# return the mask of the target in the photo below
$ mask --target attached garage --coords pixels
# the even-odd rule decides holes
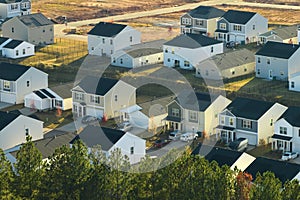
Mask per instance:
[[[3,102],[11,103],[12,104],[16,104],[16,95],[14,94],[2,92],[0,97],[1,97],[0,101]]]
[[[258,145],[257,142],[257,135],[256,135],[249,133],[245,133],[237,132],[236,137],[239,138],[247,138],[248,140],[248,144],[253,145]]]

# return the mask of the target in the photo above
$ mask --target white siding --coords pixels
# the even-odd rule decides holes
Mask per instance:
[[[257,14],[251,18],[246,25],[245,30],[246,37],[248,37],[251,43],[252,42],[256,42],[258,39],[258,35],[264,33],[268,31],[268,19],[258,14]],[[255,26],[255,29],[253,29],[253,26]]]
[[[50,107],[50,99],[46,98],[47,99],[42,99],[38,97],[38,96],[33,93],[31,93],[27,95],[24,98],[24,106],[28,108],[31,108],[39,110],[43,110],[51,108]]]
[[[14,49],[4,48],[2,50],[2,56],[10,58],[15,58],[13,59],[19,58],[31,56],[35,54],[34,49],[34,45],[31,44],[26,42],[24,42],[22,43]],[[23,53],[23,52],[25,48],[25,53]]]
[[[296,76],[293,76],[293,77],[289,79],[289,90],[293,91],[297,91],[300,92],[300,74]]]

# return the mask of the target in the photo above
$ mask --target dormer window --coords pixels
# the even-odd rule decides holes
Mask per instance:
[[[220,29],[222,30],[226,30],[226,23],[220,23]]]

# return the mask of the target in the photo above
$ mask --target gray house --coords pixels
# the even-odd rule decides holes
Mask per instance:
[[[255,42],[258,40],[258,36],[262,33],[268,32],[268,20],[264,17],[257,13],[232,10],[228,10],[217,22],[217,30],[215,31],[215,35],[216,39],[227,42],[232,41],[238,42],[243,44],[248,43]]]
[[[1,20],[5,20],[5,19],[17,16],[26,15],[30,14],[31,12],[31,0],[0,0],[0,18]]]
[[[200,6],[196,8],[191,10],[185,14],[181,16],[180,21],[181,33],[187,33],[204,34],[208,36],[214,36],[214,32],[216,29],[217,20],[225,13],[225,11],[209,6]]]
[[[229,142],[239,138],[247,138],[250,145],[259,145],[262,140],[265,142],[269,143],[269,140],[273,134],[274,130],[274,123],[284,112],[288,108],[278,103],[268,102],[251,99],[242,98],[238,97],[223,110],[219,115],[219,124],[216,128],[216,134],[217,138],[221,139],[226,142]]]
[[[196,67],[196,72],[195,76],[200,77],[206,79],[219,80],[228,79],[248,74],[254,73],[255,69],[255,57],[254,53],[246,49],[239,50],[234,50],[227,53],[216,55],[199,63]]]
[[[293,25],[293,26],[280,27],[276,29],[268,31],[259,35],[259,42],[262,44],[264,44],[269,41],[274,41],[286,43],[292,43],[297,44],[297,25]]]
[[[261,78],[269,79],[286,80],[292,75],[300,71],[299,65],[300,61],[300,50],[299,45],[274,42],[269,41],[255,54],[256,60],[256,77]]]
[[[54,26],[52,21],[51,21],[42,14],[40,13],[36,13],[34,14],[26,15],[14,17],[3,23],[2,28],[3,36],[6,37],[18,40],[23,40],[35,45],[41,46],[51,44],[55,43],[54,42]]]

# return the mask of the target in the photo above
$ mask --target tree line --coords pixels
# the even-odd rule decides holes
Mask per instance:
[[[181,155],[174,150],[161,159],[146,157],[139,165],[130,165],[127,158],[122,156],[120,150],[116,149],[109,158],[104,155],[100,147],[95,148],[89,152],[87,147],[79,140],[74,143],[72,147],[64,146],[55,150],[54,154],[43,162],[41,153],[37,149],[29,137],[27,142],[21,147],[16,156],[16,162],[13,166],[6,158],[4,153],[0,148],[0,199],[41,199],[45,200],[60,199],[68,200],[85,199],[97,200],[132,199],[152,200],[157,199],[202,200],[251,200],[275,200],[288,199],[293,200],[300,199],[300,183],[296,180],[288,181],[283,184],[272,172],[257,174],[255,181],[251,175],[237,170],[232,170],[227,166],[219,166],[215,161],[209,162],[198,155],[191,155],[189,148]],[[172,164],[165,165],[171,158]]]

